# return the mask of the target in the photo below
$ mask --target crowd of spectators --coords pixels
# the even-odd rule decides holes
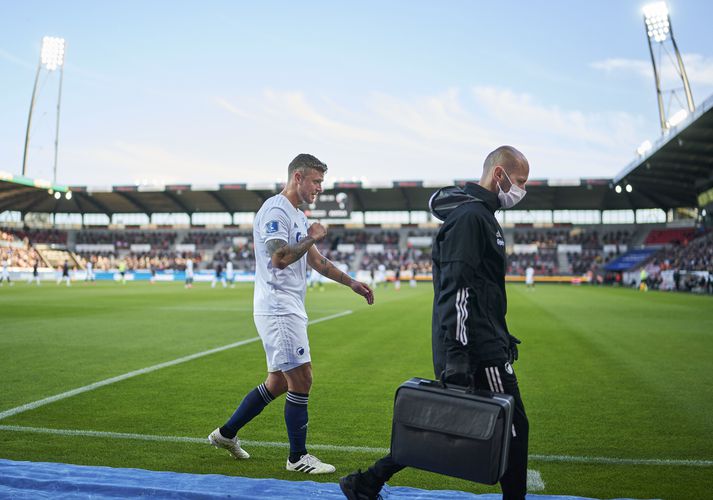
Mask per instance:
[[[333,250],[340,244],[353,244],[358,248],[362,248],[368,244],[382,244],[386,247],[395,247],[399,245],[399,233],[396,231],[379,231],[353,230],[336,230],[327,232],[326,242]]]
[[[32,268],[35,262],[39,257],[34,249],[30,245],[26,235],[21,239],[14,231],[0,230],[0,264],[8,260],[9,267]]]
[[[676,269],[682,271],[713,271],[713,231],[710,231],[706,234],[702,235],[686,244],[677,244],[663,248],[655,255],[655,263],[660,266],[662,270],[671,269]]]
[[[533,254],[509,254],[507,259],[508,265],[507,274],[524,275],[527,268],[531,266],[537,275],[551,276],[559,272],[557,264],[556,252],[550,249],[541,251]]]
[[[81,231],[77,233],[75,243],[78,244],[113,244],[117,250],[130,248],[132,244],[150,244],[153,250],[169,250],[175,243],[177,236],[177,232],[161,231]]]
[[[361,260],[359,267],[362,270],[370,271],[378,269],[380,265],[384,265],[387,270],[410,269],[414,271],[418,274],[430,274],[432,270],[432,265],[430,249],[407,248],[404,252],[396,248],[391,249],[387,249],[383,252],[375,253],[364,253]]]
[[[145,253],[136,253],[130,252],[122,257],[113,252],[80,252],[76,254],[82,267],[86,267],[87,262],[91,261],[95,271],[106,271],[118,268],[122,260],[126,265],[127,269],[132,270],[144,269],[169,270],[178,271],[185,270],[185,262],[189,257],[193,260],[195,265],[198,266],[202,260],[201,254],[183,253],[168,251],[153,251]]]
[[[38,244],[53,244],[66,245],[67,241],[67,232],[53,229],[31,229],[27,228],[23,229],[6,228],[2,230],[13,235],[21,240],[31,245]]]
[[[182,242],[185,244],[195,244],[197,249],[210,249],[215,247],[219,242],[229,242],[233,236],[237,236],[239,233],[224,232],[212,231],[214,232],[204,231],[190,231]],[[242,235],[247,236],[247,233]],[[249,236],[252,240],[252,235]]]
[[[601,233],[597,230],[588,230],[580,228],[574,228],[572,229],[556,229],[538,230],[532,229],[524,230],[515,230],[513,239],[515,244],[535,244],[542,248],[554,248],[561,244],[576,245],[581,245],[583,249],[599,249],[606,245],[629,245],[632,234],[626,230],[618,230]]]

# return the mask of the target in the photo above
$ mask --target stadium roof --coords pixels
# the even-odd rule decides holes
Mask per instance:
[[[613,179],[614,183],[624,186],[629,183],[633,189],[632,194],[623,190],[621,196],[628,196],[637,193],[664,209],[680,207],[693,207],[706,205],[698,199],[701,194],[713,188],[713,97],[712,95],[681,123],[653,144],[651,149],[629,165]]]
[[[629,165],[613,179],[600,178],[532,180],[528,182],[528,194],[517,208],[523,210],[602,210],[693,207],[713,201],[713,95],[684,121],[655,143],[650,150]],[[109,215],[120,213],[216,213],[256,212],[266,199],[282,189],[282,184],[251,185],[244,183],[230,183],[211,186],[171,185],[157,187],[132,185],[97,188],[82,186],[63,186],[0,172],[0,212],[7,211],[57,213],[101,213]],[[360,182],[337,182],[325,190],[326,194],[347,193],[352,211],[426,211],[429,198],[437,188],[451,184],[464,184],[468,180],[456,180],[438,185],[417,181],[394,181],[391,185],[378,187],[364,185]],[[615,185],[623,186],[620,193],[615,192]],[[632,191],[627,193],[626,185],[631,185]],[[72,197],[66,196],[68,189]]]
[[[32,187],[6,179],[0,179],[0,211],[63,213],[101,213],[109,215],[117,213],[159,213],[256,212],[266,199],[282,189],[282,185],[254,186],[243,184],[225,184],[209,187],[200,187],[188,185],[169,185],[158,188],[142,186],[116,186],[104,188],[90,188],[83,186],[68,186],[72,197],[49,195],[47,186]],[[636,192],[623,196],[614,193],[612,179],[578,179],[574,180],[533,180],[528,183],[528,194],[518,208],[525,210],[604,210],[642,208],[658,208],[656,203]],[[360,182],[339,182],[325,190],[326,194],[342,192],[348,194],[352,211],[413,211],[426,210],[430,196],[437,188],[450,184],[428,185],[421,181],[395,181],[390,186],[376,187],[363,186]],[[467,180],[455,180],[454,184],[464,184]]]

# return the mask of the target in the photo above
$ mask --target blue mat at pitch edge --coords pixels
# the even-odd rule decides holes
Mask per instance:
[[[154,498],[195,499],[232,498],[250,500],[276,500],[313,498],[343,500],[344,496],[336,483],[318,483],[311,481],[290,481],[271,479],[257,479],[238,477],[149,471],[140,469],[122,469],[106,467],[0,460],[0,498],[25,499],[68,499],[79,498],[106,499],[129,498]],[[443,490],[433,491],[404,487],[387,487],[382,492],[385,499],[436,500],[500,500],[502,495],[496,494],[477,495],[469,493]],[[591,500],[580,497],[540,495],[527,494],[528,500]]]

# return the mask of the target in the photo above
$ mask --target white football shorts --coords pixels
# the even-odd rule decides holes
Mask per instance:
[[[307,333],[307,319],[297,314],[266,316],[255,315],[254,320],[258,333],[262,341],[266,357],[268,372],[280,371],[285,372],[311,361],[309,343]]]

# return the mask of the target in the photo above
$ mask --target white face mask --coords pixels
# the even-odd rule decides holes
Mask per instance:
[[[503,170],[504,173],[511,185],[510,189],[507,193],[503,191],[499,183],[498,184],[498,198],[501,204],[502,208],[507,209],[511,208],[521,201],[526,196],[526,191],[513,183],[507,173]]]

